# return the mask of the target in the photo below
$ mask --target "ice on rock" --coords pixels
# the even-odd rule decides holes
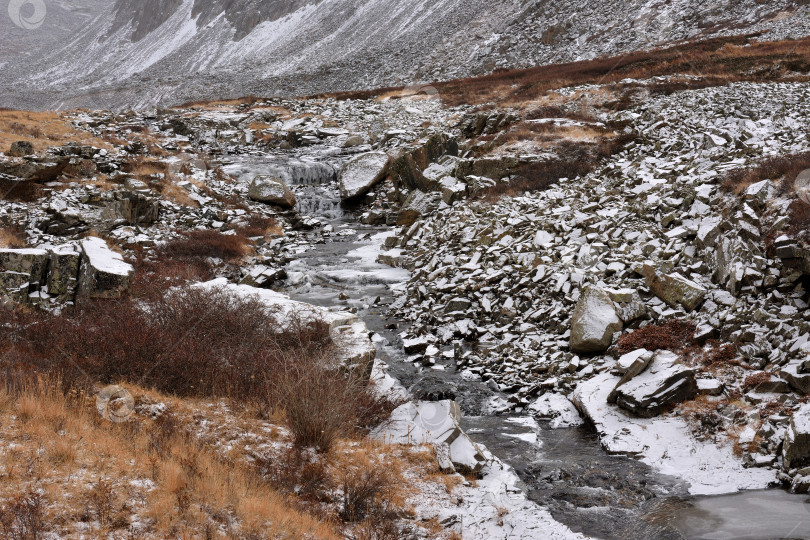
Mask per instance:
[[[584,422],[578,411],[572,402],[564,396],[554,393],[547,393],[535,400],[529,407],[529,411],[536,417],[546,420],[550,420],[550,427],[554,429],[561,428],[575,427],[583,424]]]

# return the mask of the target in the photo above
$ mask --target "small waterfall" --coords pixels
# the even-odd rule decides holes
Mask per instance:
[[[337,187],[333,181],[332,183],[324,185],[314,185],[302,186],[295,189],[296,197],[298,201],[297,208],[298,212],[303,216],[308,216],[316,218],[320,218],[331,221],[340,220],[344,214],[340,203],[340,199]]]
[[[340,160],[326,161],[318,161],[279,155],[270,155],[262,157],[251,156],[244,159],[234,156],[234,161],[226,167],[226,171],[248,184],[258,175],[275,175],[294,190],[298,203],[297,210],[301,215],[329,221],[340,220],[344,214],[341,206],[337,181],[341,165]]]

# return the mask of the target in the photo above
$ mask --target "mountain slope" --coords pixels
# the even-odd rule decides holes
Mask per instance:
[[[764,39],[808,35],[808,6],[799,6],[796,1],[723,0],[710,6],[696,0],[624,0],[572,1],[563,6],[548,0],[506,0],[498,3],[481,0],[308,0],[286,0],[266,2],[255,0],[146,0],[136,3],[120,0],[108,6],[94,4],[94,0],[82,0],[99,15],[76,31],[70,41],[64,34],[41,45],[24,58],[4,46],[0,63],[11,76],[0,82],[0,106],[55,107],[94,106],[145,106],[193,99],[251,94],[272,95],[299,94],[413,83],[483,74],[498,68],[514,68],[582,59],[651,47],[696,37],[764,31]]]

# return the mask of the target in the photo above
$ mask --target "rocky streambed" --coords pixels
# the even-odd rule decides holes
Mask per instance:
[[[405,351],[403,340],[410,326],[390,307],[410,276],[408,271],[377,262],[386,240],[396,234],[394,227],[363,225],[357,213],[342,208],[336,183],[326,178],[296,190],[302,197],[308,217],[326,223],[326,232],[313,231],[310,244],[292,259],[285,268],[288,277],[284,291],[294,299],[329,308],[353,311],[367,324],[386,370],[417,399],[430,401],[452,399],[460,404],[463,416],[460,424],[472,439],[515,470],[522,482],[521,491],[571,530],[591,537],[608,539],[763,538],[810,538],[810,509],[806,495],[791,494],[779,489],[700,497],[690,496],[687,482],[675,476],[669,476],[634,458],[605,453],[594,430],[565,399],[549,399],[545,408],[515,415],[507,394],[464,372],[450,354],[441,355],[432,365],[424,366]],[[510,507],[510,499],[521,495],[493,492],[484,502],[494,507]],[[244,170],[256,167],[255,159]],[[313,195],[324,200],[312,202]]]

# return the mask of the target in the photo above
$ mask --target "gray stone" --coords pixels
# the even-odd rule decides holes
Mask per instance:
[[[572,352],[581,353],[593,353],[605,351],[612,343],[613,334],[622,330],[623,325],[617,314],[611,297],[603,290],[589,285],[583,292],[575,309],[572,317],[570,347]]]
[[[669,405],[693,399],[699,393],[694,370],[677,362],[678,358],[675,354],[668,351],[659,351],[646,371],[620,386],[616,390],[616,403],[622,408],[642,417],[651,417],[659,415]]]
[[[437,211],[442,202],[440,193],[425,193],[421,191],[413,191],[407,198],[398,216],[397,224],[401,226],[410,226],[418,220],[431,214]]]
[[[282,181],[278,177],[266,176],[256,176],[250,186],[248,195],[252,200],[277,205],[283,208],[291,208],[295,207],[297,201],[294,195],[288,186]]]
[[[446,304],[445,309],[445,313],[457,312],[461,312],[466,311],[471,307],[471,301],[466,298],[459,297],[451,300]]]
[[[345,201],[355,199],[368,193],[373,187],[386,178],[390,159],[386,152],[371,152],[354,157],[347,162],[340,173],[340,198]]]
[[[37,289],[40,284],[44,283],[48,261],[48,252],[43,249],[0,249],[0,271],[7,271],[28,274],[32,292]]]
[[[708,292],[705,288],[677,273],[666,274],[660,271],[650,264],[645,264],[642,269],[642,273],[645,277],[647,284],[655,295],[672,307],[682,306],[687,312],[691,312],[703,302]]]
[[[609,394],[607,399],[608,403],[615,403],[618,395],[618,388],[632,379],[644,371],[648,366],[656,353],[643,349],[639,349],[630,353],[624,355],[617,361],[615,369],[622,376],[613,391]]]
[[[802,361],[796,361],[788,364],[782,369],[780,370],[779,375],[796,391],[806,395],[810,393],[810,374],[800,372]]]
[[[79,284],[79,294],[92,298],[117,298],[129,290],[134,272],[134,268],[129,264],[125,262],[120,254],[110,249],[103,239],[95,237],[89,237],[81,241],[82,257]]]
[[[644,318],[647,314],[647,309],[639,293],[634,289],[606,289],[606,291],[613,301],[618,317],[626,324]]]
[[[112,194],[113,200],[108,203],[102,218],[110,222],[110,226],[120,221],[130,225],[143,225],[147,226],[153,224],[159,218],[159,203],[155,198],[151,198],[141,193],[129,191],[119,191]]]
[[[49,257],[49,270],[47,280],[48,292],[52,295],[56,296],[61,300],[71,300],[75,295],[78,283],[78,278],[81,255],[77,246],[73,244],[67,244],[50,250]]]
[[[28,301],[30,282],[30,274],[11,271],[0,271],[0,300],[14,304],[24,303]]]
[[[34,147],[30,142],[26,141],[19,141],[11,144],[10,151],[9,149],[8,155],[12,157],[22,157],[34,154]]]
[[[784,469],[787,470],[810,465],[810,404],[803,404],[799,409],[795,411],[792,417],[784,439],[782,456]]]

